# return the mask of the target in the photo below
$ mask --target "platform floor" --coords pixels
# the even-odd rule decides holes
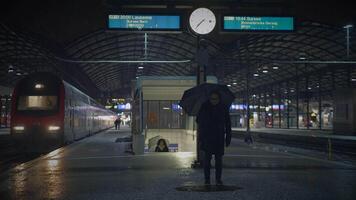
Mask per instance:
[[[356,166],[349,164],[270,150],[264,150],[243,143],[239,140],[233,139],[231,147],[227,149],[224,161],[223,181],[225,185],[241,187],[237,191],[214,192],[191,192],[177,191],[176,188],[187,185],[202,186],[203,180],[202,169],[191,169],[190,165],[195,155],[191,152],[163,153],[149,153],[139,156],[135,156],[125,153],[126,143],[115,143],[117,137],[124,137],[130,134],[129,129],[123,129],[118,132],[113,130],[107,131],[82,140],[52,152],[37,159],[18,166],[0,175],[0,199],[98,199],[102,200],[109,199],[182,199],[187,200],[208,199],[262,199],[319,200],[338,199],[349,200],[356,200]]]

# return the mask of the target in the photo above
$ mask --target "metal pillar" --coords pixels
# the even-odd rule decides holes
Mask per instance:
[[[260,123],[261,119],[261,115],[260,108],[261,110],[260,105],[261,97],[261,93],[259,90],[258,94],[259,92],[258,97],[258,120]]]
[[[296,65],[296,91],[295,89],[296,95],[296,119],[297,123],[296,125],[298,130],[299,128],[299,84],[298,69],[298,65]]]
[[[272,128],[274,128],[274,118],[273,103],[274,103],[273,98],[274,97],[273,92],[273,84],[271,87],[271,92],[270,96],[271,100],[271,112],[272,124],[271,122]]]
[[[267,103],[267,95],[266,97],[267,93],[265,89],[264,94],[264,106],[265,120],[264,118],[265,124],[264,122],[265,125],[265,129],[267,126],[267,109],[266,111]]]
[[[279,84],[279,96],[278,94],[279,100],[278,99],[279,104],[278,106],[279,118],[279,128],[281,128],[281,120],[282,122],[281,113],[281,84]]]
[[[318,101],[319,105],[318,104],[319,108],[319,128],[321,131],[322,127],[322,105],[321,90],[322,92],[321,88],[322,86],[321,81],[322,77],[320,76],[322,76],[321,72],[319,72],[318,77],[318,99],[319,103]]]
[[[0,129],[2,126],[2,120],[1,120],[3,116],[2,109],[3,111],[2,106],[2,98],[3,98],[0,94]]]
[[[308,88],[309,82],[309,76],[307,76],[306,79],[306,93],[307,109],[307,113],[306,117],[307,125],[307,129],[309,129],[310,118],[309,111],[310,113],[309,108],[309,86]]]
[[[246,117],[247,118],[246,131],[249,136],[250,132],[250,111],[249,94],[249,75],[250,77],[249,63],[246,70],[246,104],[247,108],[246,109],[247,112]]]
[[[286,98],[287,102],[287,127],[289,130],[290,126],[290,103],[289,105],[290,97],[290,85],[288,80],[287,82],[287,100]]]
[[[204,59],[208,59],[207,55],[205,56],[204,57],[200,51],[202,50],[199,43],[200,43],[200,38],[198,35],[197,40],[197,50],[196,54],[198,63],[197,70],[197,85],[199,85],[205,83],[207,78],[206,77],[206,63]],[[200,150],[198,142],[196,142],[196,159],[192,164],[192,166],[193,168],[202,167],[202,159]],[[197,141],[199,141],[199,126],[198,128],[196,138]]]
[[[350,29],[354,26],[352,25],[347,25],[343,27],[346,29],[346,41],[347,55],[347,59],[349,59],[350,51]]]

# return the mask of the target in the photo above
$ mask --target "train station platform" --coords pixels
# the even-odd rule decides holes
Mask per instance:
[[[103,200],[108,199],[199,199],[299,199],[339,199],[356,199],[356,165],[282,152],[272,150],[265,150],[258,148],[254,145],[247,145],[238,139],[234,138],[224,157],[224,166],[223,177],[224,185],[237,188],[233,191],[222,191],[202,190],[198,193],[192,190],[184,191],[178,189],[183,187],[190,188],[203,187],[203,174],[202,169],[192,169],[191,164],[195,158],[194,152],[180,152],[160,153],[148,152],[143,155],[133,155],[127,152],[128,142],[116,142],[130,135],[130,130],[124,128],[119,131],[109,130],[81,140],[56,150],[29,162],[17,166],[5,172],[0,175],[0,199],[99,199]]]
[[[0,136],[3,135],[9,135],[10,133],[10,128],[0,128]]]
[[[331,153],[335,153],[356,156],[356,136],[344,135],[334,135],[331,130],[324,130],[290,129],[268,128],[252,128],[250,131],[254,139],[259,142],[265,143],[282,145],[301,148],[306,149],[311,149]],[[243,138],[246,133],[246,129],[238,128],[233,128],[233,137]]]

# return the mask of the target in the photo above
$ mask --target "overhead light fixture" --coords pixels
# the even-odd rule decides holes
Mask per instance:
[[[258,73],[254,73],[253,75],[254,77],[258,77],[260,75]]]
[[[268,73],[268,70],[264,70],[261,72],[265,73]]]
[[[342,28],[349,29],[347,28],[352,28],[354,26],[351,24],[347,24],[349,25],[346,25]]]
[[[231,87],[231,85],[229,84],[226,86]]]
[[[8,73],[10,73],[14,72],[14,69],[12,65],[10,64],[8,68]]]
[[[356,81],[356,78],[352,78],[351,81],[354,81],[352,82]]]
[[[234,81],[233,85],[237,85],[236,81],[235,83]]]
[[[274,71],[275,70],[279,69],[279,67],[277,66],[273,66]]]
[[[143,66],[139,66],[138,69],[144,69],[144,67]]]
[[[21,72],[17,72],[16,75],[19,76],[21,75]]]
[[[313,88],[309,87],[307,88],[310,90]]]
[[[40,89],[44,88],[44,85],[39,83],[38,83],[36,84],[35,85],[35,89]]]
[[[301,60],[306,60],[306,57],[302,56],[298,58]]]
[[[137,79],[140,77],[136,76],[136,80]]]

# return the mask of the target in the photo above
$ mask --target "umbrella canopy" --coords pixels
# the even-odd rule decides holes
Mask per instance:
[[[209,100],[210,96],[210,94],[214,91],[215,91],[219,92],[221,99],[220,98],[221,103],[222,103],[227,106],[230,107],[235,98],[234,94],[232,93],[226,85],[215,84],[209,83],[206,83],[202,84],[192,88],[185,91],[179,104],[188,114],[189,115],[196,116],[202,104]]]

